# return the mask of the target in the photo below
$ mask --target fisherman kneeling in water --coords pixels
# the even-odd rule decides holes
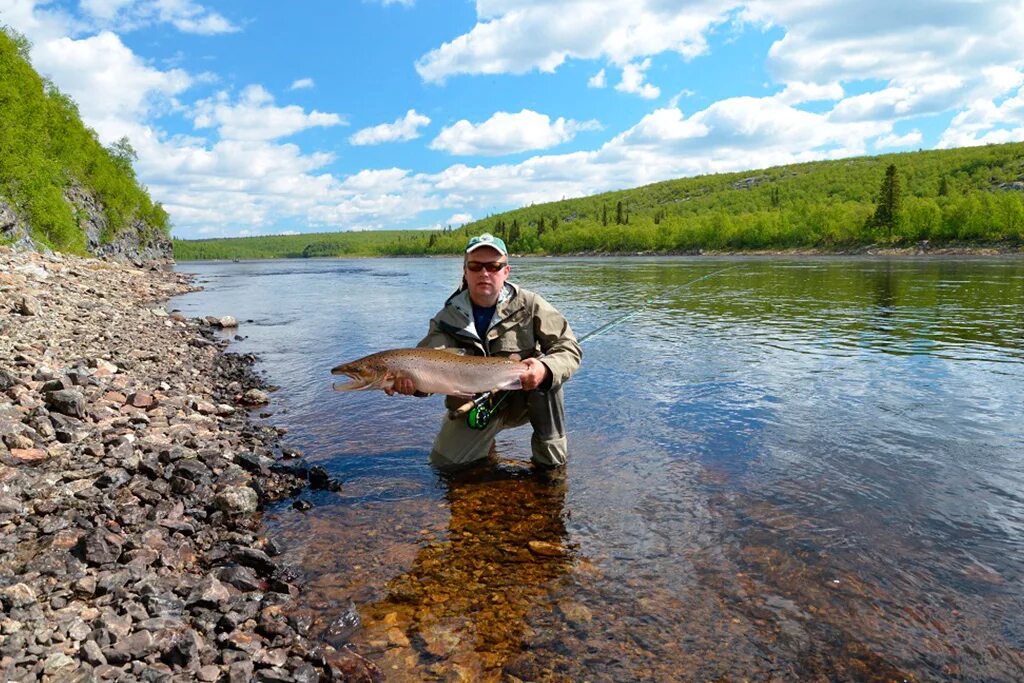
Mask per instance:
[[[509,392],[483,429],[471,428],[465,418],[451,419],[446,415],[432,448],[431,464],[443,468],[464,465],[487,458],[498,431],[529,423],[533,426],[532,462],[541,467],[561,467],[567,463],[567,451],[562,386],[578,368],[582,357],[581,348],[564,316],[540,296],[506,281],[510,273],[507,248],[503,240],[486,233],[469,240],[464,254],[463,284],[430,322],[427,336],[419,343],[418,347],[463,349],[469,354],[483,356],[519,356],[527,368],[521,376],[522,391]],[[417,394],[412,379],[398,379],[389,393]],[[449,410],[456,410],[466,400],[449,396],[444,403]]]

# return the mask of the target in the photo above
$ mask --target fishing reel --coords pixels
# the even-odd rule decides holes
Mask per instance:
[[[497,412],[508,395],[508,392],[502,392],[496,397],[492,392],[487,392],[464,404],[457,409],[449,413],[450,419],[459,419],[462,415],[466,415],[466,425],[472,429],[481,430],[486,428],[493,417]]]
[[[486,428],[493,414],[492,409],[486,404],[475,406],[467,413],[466,419],[467,425],[472,429],[481,430]]]

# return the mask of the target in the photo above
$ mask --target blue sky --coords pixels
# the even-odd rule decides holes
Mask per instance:
[[[301,3],[182,0],[0,0],[0,20],[31,39],[33,65],[78,102],[83,118],[106,144],[126,135],[138,152],[137,173],[171,215],[175,236],[187,238],[356,229],[425,228],[461,223],[517,206],[697,174],[758,168],[782,163],[924,148],[1024,140],[1024,2],[1014,1],[861,2],[609,0],[309,0]]]

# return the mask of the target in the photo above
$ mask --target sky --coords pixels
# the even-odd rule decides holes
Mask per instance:
[[[83,119],[106,145],[126,135],[138,154],[137,175],[170,214],[175,238],[192,238],[459,225],[519,206],[644,185],[666,179],[821,159],[1024,140],[1024,0],[813,0],[475,0],[335,0],[216,2],[197,0],[0,0],[0,21],[29,38],[33,66],[77,102]]]

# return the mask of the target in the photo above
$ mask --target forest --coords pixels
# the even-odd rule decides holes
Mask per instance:
[[[1024,142],[998,145],[914,152],[803,163],[742,172],[707,175],[666,181],[636,188],[530,206],[490,216],[462,226],[433,231],[341,232],[174,242],[176,259],[200,259],[453,254],[461,252],[467,235],[489,232],[503,237],[515,254],[683,253],[782,250],[848,251],[867,246],[911,246],[926,241],[932,246],[1000,244],[1018,246],[1024,243]]]

